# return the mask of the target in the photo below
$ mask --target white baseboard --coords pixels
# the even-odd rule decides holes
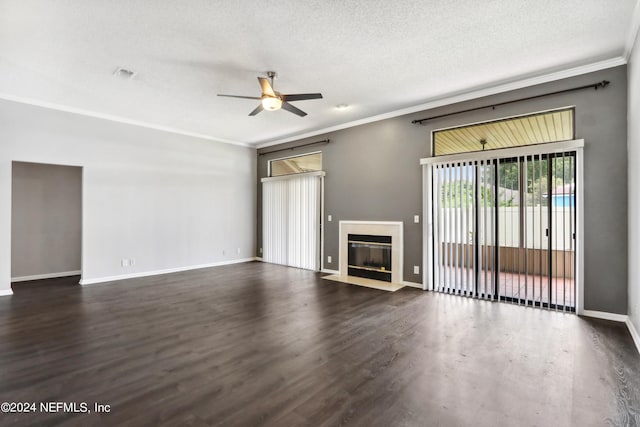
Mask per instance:
[[[79,270],[77,271],[72,271],[55,273],[43,274],[27,276],[15,277],[11,278],[11,283],[38,280],[65,277],[72,276],[81,275],[81,271]]]
[[[13,293],[12,289],[7,289],[5,290],[0,290],[0,296],[8,296],[13,295]]]
[[[263,258],[261,257],[255,257],[255,260],[261,262],[263,261]]]
[[[630,318],[627,318],[626,322],[625,322],[633,339],[637,349],[640,354],[640,336],[633,323]]]
[[[406,281],[405,281],[402,283],[406,286],[421,289],[422,291],[423,287],[423,284],[414,282]]]
[[[322,273],[338,275],[339,273],[339,271],[338,270],[326,269],[322,269],[320,272]]]
[[[589,310],[583,310],[582,315],[588,317],[614,321],[621,322],[626,322],[629,316],[620,314],[605,312]]]
[[[247,258],[204,264],[180,267],[175,268],[151,271],[131,273],[122,275],[110,276],[88,279],[83,278],[80,282],[81,285],[88,285],[122,280],[136,278],[158,275],[180,272],[198,269],[215,267],[219,266],[256,261],[255,256],[250,258]]]

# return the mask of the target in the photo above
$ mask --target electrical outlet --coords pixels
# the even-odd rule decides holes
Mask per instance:
[[[135,266],[136,262],[135,258],[131,258],[129,261],[129,265],[131,266]]]
[[[328,215],[327,218],[328,222],[331,222],[332,220],[332,215]]]
[[[414,215],[414,223],[418,223],[420,222],[420,218],[419,215]]]
[[[327,261],[328,263],[332,263],[332,256],[327,256]]]
[[[241,248],[237,248],[236,252],[238,253],[236,254],[240,254],[241,252]]]
[[[226,255],[226,250],[223,249],[222,251],[222,255]]]
[[[126,267],[129,266],[129,260],[127,259],[122,259],[121,261],[121,265],[122,267]]]
[[[420,274],[420,267],[416,265],[414,267],[413,273],[417,275],[418,274]]]
[[[262,254],[263,252],[263,248],[259,248],[259,253]]]

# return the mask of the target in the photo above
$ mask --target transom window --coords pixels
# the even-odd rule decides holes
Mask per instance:
[[[570,140],[574,140],[574,107],[557,110],[489,122],[433,131],[433,155],[437,156],[478,151],[498,149]]]
[[[307,154],[271,160],[269,162],[269,177],[275,177],[285,175],[304,173],[322,170],[322,152],[316,152]]]

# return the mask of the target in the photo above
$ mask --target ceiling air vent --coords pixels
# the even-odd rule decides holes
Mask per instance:
[[[118,67],[113,73],[113,75],[122,79],[126,80],[130,80],[134,78],[136,74],[134,71],[122,67]]]

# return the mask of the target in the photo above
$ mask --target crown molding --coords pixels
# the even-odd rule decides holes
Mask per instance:
[[[640,1],[636,0],[636,4],[631,18],[631,24],[628,31],[625,46],[624,55],[625,61],[629,61],[630,58],[633,51],[634,46],[637,41],[637,37],[640,26]]]
[[[518,80],[497,82],[491,86],[471,89],[449,96],[433,99],[421,104],[365,118],[307,132],[267,141],[243,142],[218,138],[213,136],[131,119],[115,115],[107,114],[29,98],[0,93],[0,99],[96,118],[205,140],[234,145],[259,149],[281,144],[387,119],[448,105],[480,98],[527,87],[559,80],[626,64],[633,47],[640,24],[640,4],[636,3],[632,19],[632,25],[628,37],[624,55],[617,57],[580,66],[532,77],[524,78]]]
[[[131,119],[119,116],[102,113],[39,100],[2,93],[0,93],[0,99],[54,110],[76,114],[89,117],[102,119],[110,121],[159,131],[221,143],[255,148],[253,144],[219,138],[207,135],[184,130]]]
[[[626,57],[619,56],[614,58],[537,76],[506,82],[497,82],[493,86],[477,89],[473,89],[454,95],[441,98],[437,98],[421,104],[345,123],[338,125],[261,143],[257,140],[254,145],[259,149],[316,136],[361,125],[444,106],[497,94],[581,75],[626,64]]]

